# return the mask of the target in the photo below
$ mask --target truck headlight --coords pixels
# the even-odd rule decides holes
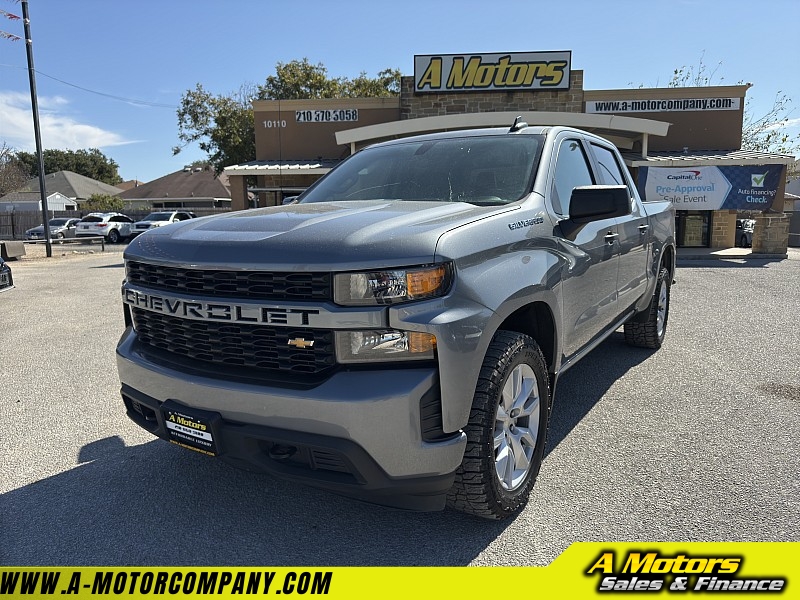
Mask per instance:
[[[448,263],[426,267],[354,273],[336,274],[334,278],[334,301],[338,304],[346,306],[387,305],[403,302],[424,299],[444,295],[450,287],[452,271]]]
[[[339,363],[353,363],[392,362],[410,360],[433,360],[436,343],[436,337],[427,333],[392,330],[367,330],[363,331],[335,331],[336,356]]]

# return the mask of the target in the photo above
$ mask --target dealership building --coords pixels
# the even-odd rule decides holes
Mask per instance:
[[[669,200],[675,205],[678,246],[724,248],[735,246],[737,215],[754,219],[753,252],[786,253],[789,225],[784,195],[787,167],[795,162],[793,157],[740,149],[747,85],[676,88],[643,88],[612,90],[584,90],[583,72],[572,68],[571,51],[415,56],[414,76],[402,77],[400,96],[385,98],[361,98],[254,101],[256,160],[224,168],[230,182],[232,209],[277,205],[300,193],[350,154],[372,143],[418,134],[469,128],[510,126],[518,115],[530,125],[570,125],[610,139],[620,150],[645,200]]]

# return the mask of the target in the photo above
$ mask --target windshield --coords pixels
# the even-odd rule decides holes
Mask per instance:
[[[57,227],[66,225],[69,219],[63,218],[53,218],[55,219],[51,219],[48,223],[49,227]]]
[[[350,200],[384,200],[465,202],[483,205],[510,203],[520,199],[529,192],[541,142],[540,135],[502,135],[426,140],[365,149],[349,158],[305,193],[300,199],[302,203]]]
[[[169,220],[172,214],[171,212],[157,212],[149,214],[145,217],[144,221],[165,221]]]

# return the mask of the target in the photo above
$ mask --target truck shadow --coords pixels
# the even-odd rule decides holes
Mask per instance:
[[[737,269],[747,268],[754,269],[767,268],[775,264],[788,259],[782,258],[758,258],[736,259],[685,259],[681,260],[679,256],[677,263],[678,269],[692,268]]]
[[[76,468],[0,495],[0,564],[9,565],[369,565],[467,565],[501,533],[508,523],[480,521],[449,510],[441,513],[411,513],[366,504],[261,474],[245,472],[158,440],[127,448],[119,437],[111,437],[83,446]]]
[[[603,396],[611,386],[630,370],[649,358],[655,351],[631,346],[625,342],[623,334],[619,331],[614,333],[560,377],[555,394],[545,457],[566,437]]]
[[[0,495],[0,565],[184,565],[457,566],[469,564],[500,536],[524,528],[523,519],[494,522],[474,518],[449,510],[439,513],[414,513],[370,505],[257,473],[239,471],[223,463],[155,440],[129,447],[116,435],[82,446],[75,468]],[[549,451],[558,445],[621,375],[651,353],[627,347],[617,333],[565,374],[559,385],[549,440]]]

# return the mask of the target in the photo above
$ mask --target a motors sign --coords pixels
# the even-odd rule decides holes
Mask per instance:
[[[525,90],[550,90],[569,89],[570,81],[571,51],[546,52],[434,55],[418,55],[414,57],[415,93],[430,92],[483,91],[492,90],[502,91]]]

